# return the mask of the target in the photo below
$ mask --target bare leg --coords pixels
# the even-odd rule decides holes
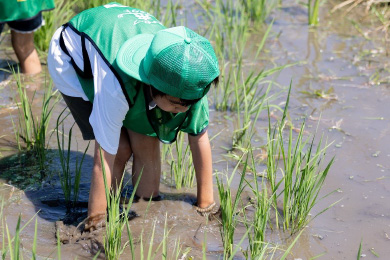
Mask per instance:
[[[35,74],[40,73],[42,69],[38,55],[34,45],[34,41],[33,33],[19,33],[11,30],[11,39],[13,48],[18,59],[19,60],[22,72],[26,74]]]
[[[159,190],[161,170],[160,145],[157,138],[144,135],[136,133],[128,129],[128,132],[130,139],[131,148],[133,152],[133,185],[137,182],[141,172],[142,174],[136,193],[137,196],[145,198],[155,197],[159,195]]]

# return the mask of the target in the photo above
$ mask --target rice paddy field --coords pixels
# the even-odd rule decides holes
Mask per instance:
[[[122,195],[107,191],[109,221],[106,228],[91,232],[82,231],[87,212],[90,178],[93,161],[93,143],[85,142],[51,80],[46,66],[39,76],[27,76],[18,73],[17,60],[12,50],[9,29],[5,28],[0,38],[0,248],[2,259],[293,259],[389,259],[390,231],[390,93],[389,30],[390,2],[385,0],[246,0],[145,1],[119,0],[117,2],[150,12],[167,26],[185,25],[211,40],[219,61],[221,72],[219,85],[209,91],[210,123],[208,130],[212,145],[215,195],[221,210],[217,217],[208,219],[197,214],[192,204],[196,201],[196,181],[186,137],[182,134],[174,145],[161,145],[162,171],[160,201],[134,201],[126,206],[120,204],[120,196],[131,197],[135,183],[131,183],[131,161],[127,164]],[[42,63],[46,65],[48,44],[55,30],[79,12],[109,2],[92,0],[56,0],[56,10],[45,13],[46,25],[35,33],[35,41]]]

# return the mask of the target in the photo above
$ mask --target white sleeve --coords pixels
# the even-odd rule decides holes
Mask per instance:
[[[86,41],[86,47],[90,61],[94,78],[94,95],[93,108],[89,120],[94,132],[95,138],[104,150],[111,154],[116,154],[118,149],[121,129],[124,119],[129,108],[126,99],[119,83],[114,74],[95,48],[87,38]],[[73,68],[67,55],[63,53],[59,46],[58,42],[60,30],[56,32],[56,42],[55,46],[61,55],[58,59],[67,60],[58,66],[62,69],[57,69],[54,73],[63,80],[57,84],[60,91],[67,95],[77,97],[81,97],[85,100],[88,100],[84,93]],[[81,37],[69,27],[64,30],[64,42],[69,53],[78,67],[83,70],[84,64],[82,53]],[[64,75],[64,67],[66,67],[69,74]],[[72,77],[72,81],[68,80]]]
[[[63,27],[59,27],[55,32],[50,43],[49,53],[47,61],[48,63],[48,69],[53,81],[56,88],[62,93],[69,96],[74,97],[80,97],[87,101],[89,100],[84,93],[81,85],[79,81],[76,73],[71,63],[70,57],[62,51],[59,43],[60,35],[62,31]],[[83,64],[82,57],[76,50],[79,48],[81,53],[81,43],[80,36],[74,32],[67,28],[64,34],[64,41],[67,48],[72,50],[71,55],[77,57],[74,62]]]
[[[111,154],[116,154],[118,149],[121,130],[123,122],[129,107],[121,87],[115,76],[109,67],[91,43],[86,38],[86,47],[89,57],[94,77],[94,99],[92,112],[89,121],[94,131],[95,138],[105,151]]]

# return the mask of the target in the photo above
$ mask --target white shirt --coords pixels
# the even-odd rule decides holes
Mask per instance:
[[[96,140],[105,151],[111,154],[116,154],[118,149],[121,129],[124,119],[129,107],[123,92],[119,83],[115,76],[94,47],[88,39],[85,39],[86,49],[90,60],[94,83],[94,99],[92,112],[90,116],[89,121],[93,129]],[[85,94],[79,81],[76,73],[71,63],[70,57],[63,52],[59,43],[60,34],[62,30],[62,26],[55,33],[50,44],[48,59],[48,68],[55,86],[58,90],[66,95],[73,97],[80,97],[87,101],[89,101]],[[71,29],[67,27],[64,32],[63,37],[66,48],[79,68],[84,68],[81,41],[81,37]]]

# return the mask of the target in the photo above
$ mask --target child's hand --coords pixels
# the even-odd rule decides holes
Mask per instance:
[[[84,231],[88,231],[91,232],[98,229],[102,229],[101,228],[106,226],[106,214],[104,213],[100,214],[98,214],[93,216],[89,216],[86,220],[85,226],[84,227]]]
[[[208,206],[204,208],[201,208],[195,205],[194,204],[196,212],[202,216],[206,217],[210,219],[212,217],[217,217],[220,213],[220,206],[214,202]]]

